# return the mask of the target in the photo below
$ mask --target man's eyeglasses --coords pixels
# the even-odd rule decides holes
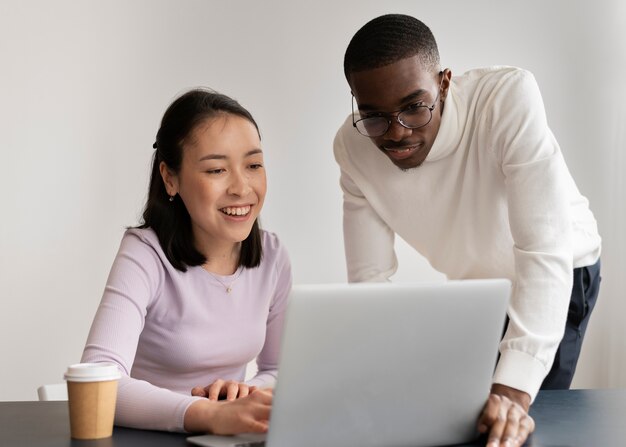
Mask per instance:
[[[357,130],[361,134],[368,137],[376,137],[384,135],[389,129],[392,123],[393,118],[401,125],[406,128],[415,129],[423,127],[430,123],[432,119],[432,113],[435,108],[440,96],[443,77],[442,77],[437,95],[432,105],[428,106],[420,104],[412,104],[402,110],[389,113],[378,113],[373,116],[369,116],[355,121],[354,116],[354,95],[352,95],[352,107],[353,125]],[[440,75],[444,72],[439,72]]]

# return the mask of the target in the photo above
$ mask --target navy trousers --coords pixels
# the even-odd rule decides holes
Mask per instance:
[[[601,263],[599,259],[594,265],[573,269],[573,285],[565,331],[563,338],[556,353],[552,368],[542,383],[541,389],[569,389],[574,375],[584,336],[591,314],[597,299],[601,279],[600,272]]]

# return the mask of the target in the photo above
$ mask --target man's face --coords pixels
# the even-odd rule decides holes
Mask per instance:
[[[386,133],[377,137],[370,137],[374,143],[395,165],[404,170],[418,167],[423,163],[431,149],[439,130],[444,100],[448,90],[451,74],[449,70],[445,70],[442,74],[424,69],[419,57],[413,56],[396,62],[386,66],[350,74],[349,83],[357,103],[361,118],[382,114],[389,115],[391,123]],[[428,124],[416,129],[410,129],[401,125],[396,118],[398,112],[416,105],[433,106],[432,118]]]

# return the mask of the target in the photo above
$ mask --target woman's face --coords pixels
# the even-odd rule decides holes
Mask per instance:
[[[169,195],[179,194],[190,215],[195,243],[200,251],[215,244],[238,243],[246,239],[262,208],[266,192],[266,177],[259,136],[256,127],[245,118],[230,114],[223,114],[209,119],[195,128],[184,145],[181,168],[178,174],[173,175],[161,169]],[[170,175],[170,182],[165,178]]]

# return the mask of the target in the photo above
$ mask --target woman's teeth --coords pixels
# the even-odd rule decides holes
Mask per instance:
[[[219,210],[225,214],[233,216],[243,216],[247,215],[250,211],[251,207],[247,206],[243,207],[226,207]]]

